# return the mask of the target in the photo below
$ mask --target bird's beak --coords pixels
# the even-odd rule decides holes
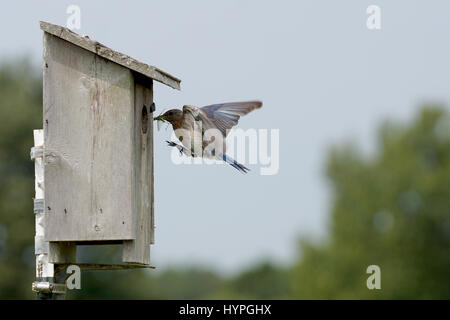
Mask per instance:
[[[166,121],[163,115],[159,115],[159,116],[153,118],[154,122],[156,120],[164,122]]]

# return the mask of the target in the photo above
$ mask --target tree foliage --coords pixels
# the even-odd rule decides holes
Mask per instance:
[[[327,173],[333,188],[333,204],[328,241],[317,246],[304,241],[301,247],[302,257],[293,270],[293,289],[295,298],[346,299],[363,298],[406,299],[450,298],[450,119],[444,108],[430,106],[424,107],[411,124],[404,126],[392,123],[383,124],[379,133],[379,147],[375,156],[365,158],[352,146],[335,147],[329,154]],[[377,265],[381,267],[382,290],[367,290],[365,269],[370,265]]]
[[[32,205],[32,199],[34,192],[34,167],[29,155],[30,149],[33,145],[33,129],[42,127],[42,79],[26,59],[20,59],[0,66],[0,119],[2,119],[0,126],[0,298],[6,299],[23,298],[28,298],[33,296],[30,289],[34,276],[34,248],[33,244],[34,226],[34,217]]]

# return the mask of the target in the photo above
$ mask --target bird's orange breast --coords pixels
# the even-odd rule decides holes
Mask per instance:
[[[181,128],[182,124],[182,119],[183,121],[182,117],[180,120],[172,122],[173,130],[177,130],[177,129]]]

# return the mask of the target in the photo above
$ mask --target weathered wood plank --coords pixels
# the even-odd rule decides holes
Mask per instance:
[[[154,204],[154,144],[153,140],[154,134],[154,128],[152,118],[153,120],[153,111],[150,115],[149,129],[150,133],[149,139],[148,158],[149,163],[148,165],[150,169],[149,173],[150,177],[150,206],[151,210],[150,215],[150,244],[155,244],[155,227]],[[153,89],[150,90],[146,88],[147,95],[151,95],[151,100],[153,104]]]
[[[76,244],[72,242],[49,242],[49,262],[56,264],[76,263]]]
[[[132,172],[134,164],[132,160],[134,111],[134,82],[132,72],[126,68],[102,58],[78,46],[45,32],[44,37],[44,96],[45,166],[45,180],[47,184],[45,189],[46,241],[67,241],[128,240],[136,238],[136,232],[132,219],[134,207],[131,186],[133,179]]]
[[[92,40],[87,37],[81,36],[66,28],[56,25],[41,21],[40,26],[43,31],[63,39],[100,56],[114,62],[127,68],[178,90],[180,89],[180,84],[181,80],[156,67],[140,62],[129,56],[113,50],[96,41]]]
[[[144,90],[145,104],[149,111],[148,122],[148,132],[146,136],[146,147],[147,145],[145,160],[143,157],[143,161],[146,161],[145,168],[146,172],[145,181],[145,187],[143,191],[146,198],[145,201],[145,212],[148,216],[147,226],[148,232],[145,239],[146,243],[149,245],[154,243],[154,169],[153,146],[153,112],[150,112],[151,105],[153,104],[153,86],[149,87],[151,88],[145,87]]]
[[[150,253],[152,213],[152,196],[153,174],[152,170],[153,132],[153,118],[150,112],[150,107],[153,101],[152,88],[147,88],[139,83],[135,83],[135,89],[134,112],[135,116],[134,129],[134,137],[135,145],[133,154],[134,166],[134,178],[133,191],[135,207],[135,215],[136,239],[131,241],[124,241],[123,248],[123,261],[129,263],[150,264]]]

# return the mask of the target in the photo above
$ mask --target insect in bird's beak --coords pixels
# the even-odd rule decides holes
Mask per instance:
[[[163,116],[164,115],[160,115],[156,117],[155,116],[153,120],[155,120],[165,122],[166,121]]]
[[[163,114],[162,114],[158,115],[159,116],[153,118],[154,122],[155,120],[158,121],[157,124],[157,129],[159,132],[160,128],[160,123],[163,122],[163,123],[167,121],[164,118]]]

